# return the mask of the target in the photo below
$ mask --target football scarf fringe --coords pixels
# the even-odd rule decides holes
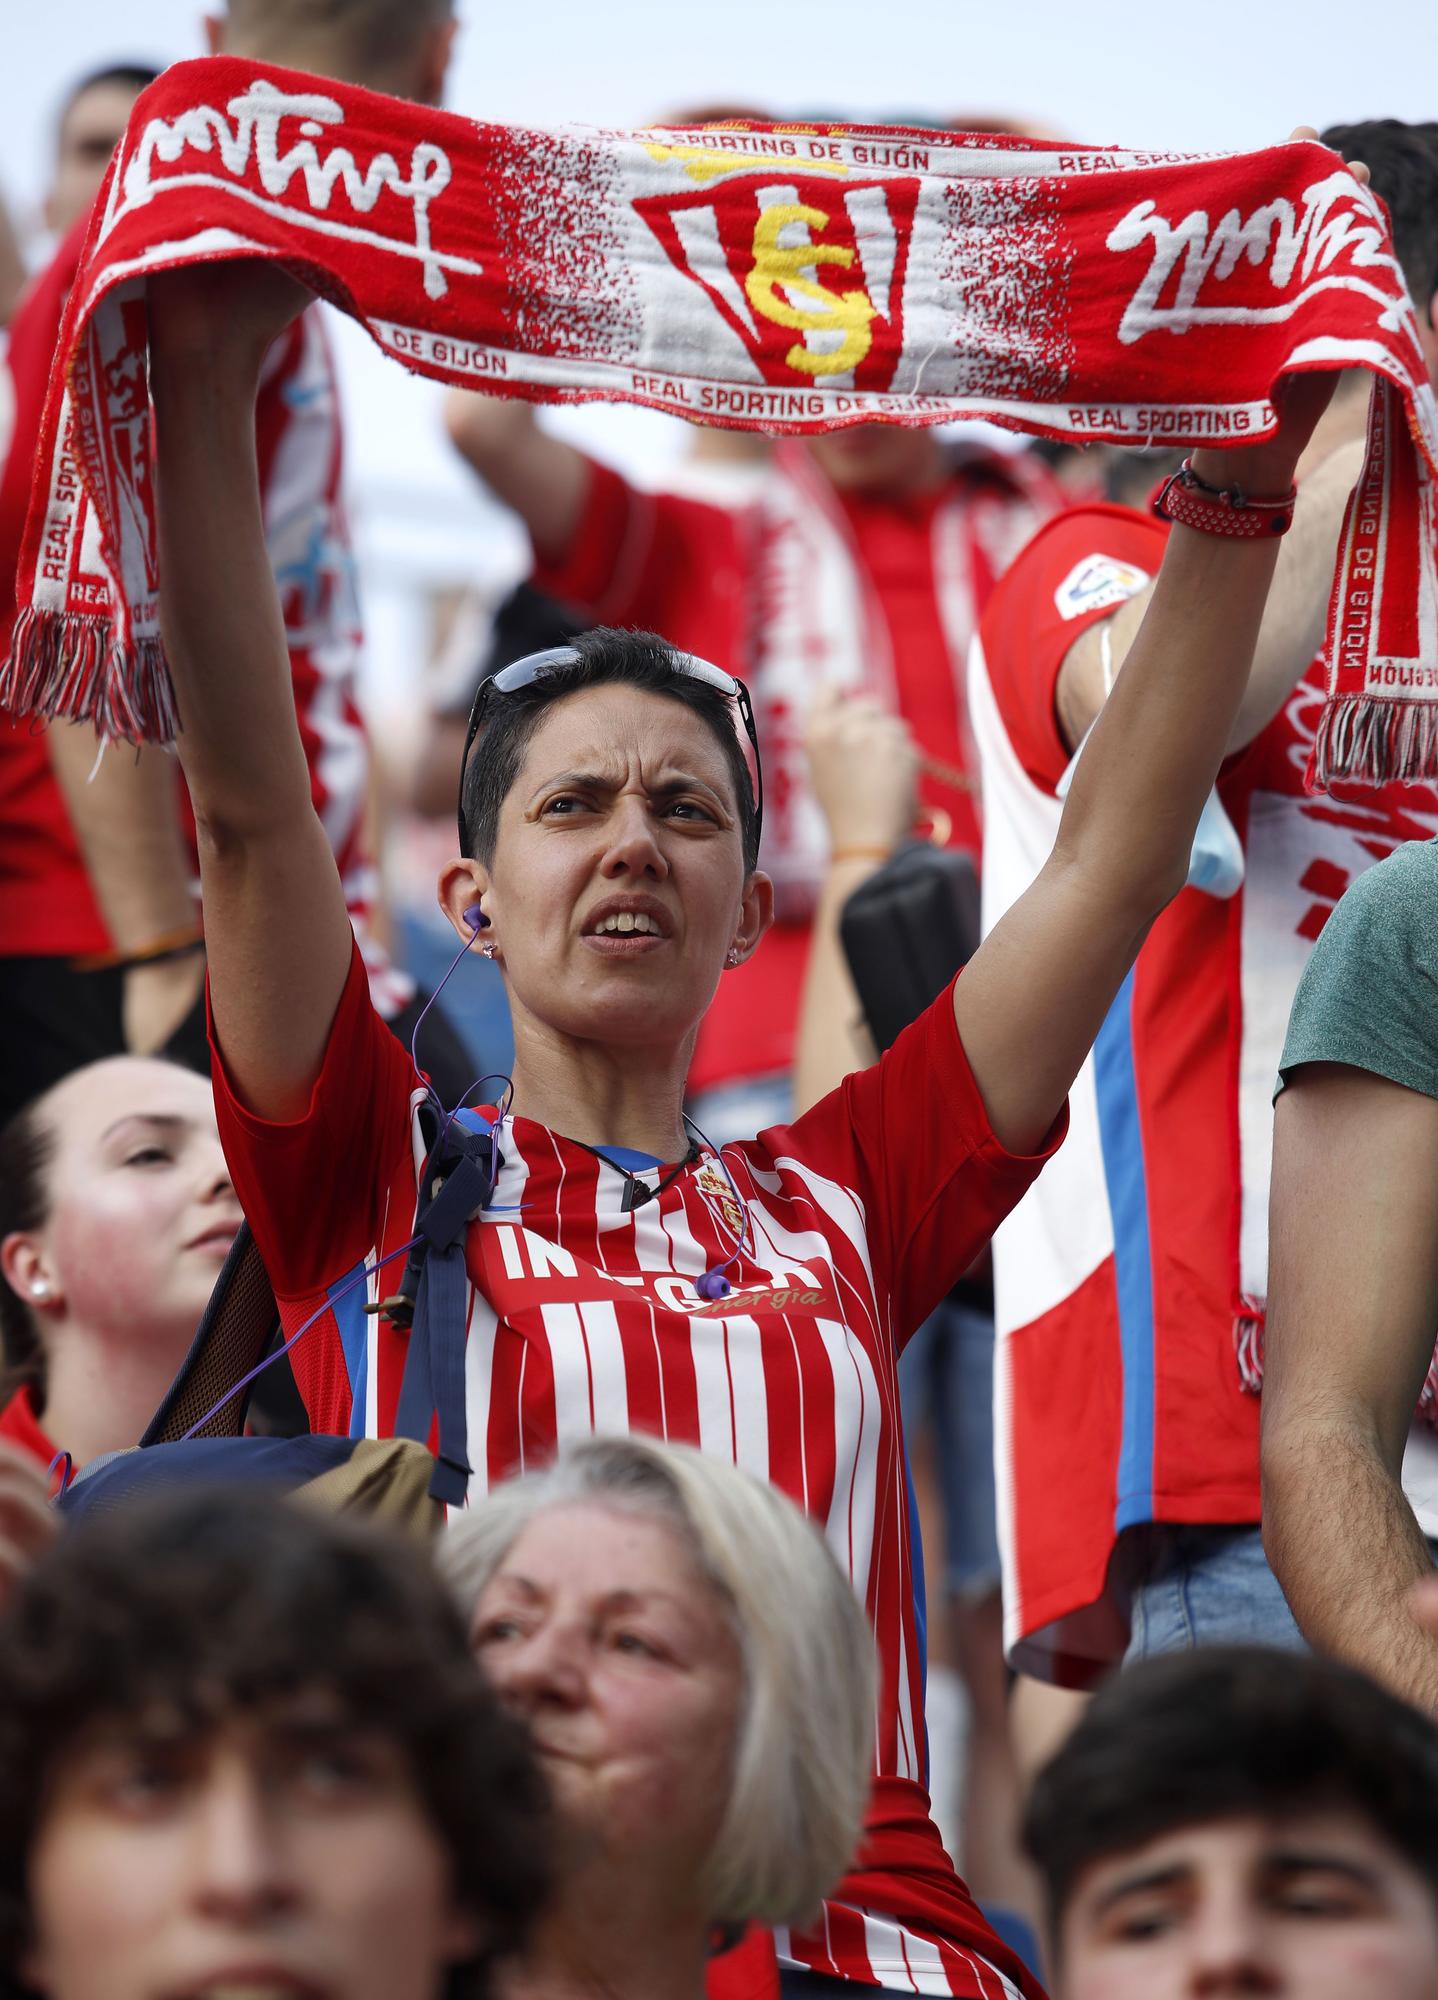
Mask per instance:
[[[11,711],[90,720],[107,736],[169,741],[177,720],[159,629],[146,277],[181,264],[249,256],[276,259],[363,325],[382,348],[424,376],[537,401],[619,399],[737,428],[802,433],[882,418],[914,424],[974,415],[1051,438],[1173,445],[1255,443],[1274,429],[1273,388],[1291,370],[1364,366],[1375,374],[1366,464],[1349,508],[1329,617],[1330,701],[1315,755],[1316,779],[1438,776],[1437,410],[1383,208],[1324,147],[1302,141],[1231,158],[1157,154],[942,132],[748,124],[635,131],[500,128],[265,65],[215,58],[175,65],[140,97],[96,208],[55,357],[19,576],[19,615],[0,700]]]

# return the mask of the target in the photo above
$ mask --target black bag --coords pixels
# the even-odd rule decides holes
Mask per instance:
[[[916,840],[900,848],[846,900],[840,915],[840,939],[871,1034],[881,1053],[934,1001],[973,954],[980,939],[980,887],[974,861],[966,852]]]

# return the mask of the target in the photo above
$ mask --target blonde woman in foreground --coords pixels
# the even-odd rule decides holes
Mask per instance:
[[[506,2000],[624,1994],[626,2000],[686,2000],[703,1992],[708,1961],[753,1922],[779,1928],[808,1922],[854,1858],[869,1787],[875,1690],[875,1644],[858,1601],[817,1529],[777,1491],[693,1449],[637,1436],[583,1441],[546,1469],[507,1482],[454,1522],[441,1547],[440,1566],[469,1623],[473,1652],[505,1701],[527,1721],[557,1807],[563,1840],[555,1894],[525,1956],[505,1978]]]

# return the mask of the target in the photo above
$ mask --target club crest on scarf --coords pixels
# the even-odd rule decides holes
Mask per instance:
[[[789,171],[781,182],[773,173],[787,163],[775,159],[762,176],[746,171],[714,187],[635,199],[634,206],[677,269],[705,292],[722,320],[741,341],[764,382],[775,387],[822,383],[881,393],[890,388],[903,348],[903,291],[920,181],[907,178],[837,183],[826,172]]]
[[[126,547],[137,552],[146,598],[153,598],[159,587],[157,552],[144,528],[153,515],[154,497],[153,462],[150,447],[150,408],[147,373],[148,313],[143,295],[122,298],[117,317],[119,344],[102,356],[102,378],[112,450],[110,465],[116,499],[135,531],[126,536]]]

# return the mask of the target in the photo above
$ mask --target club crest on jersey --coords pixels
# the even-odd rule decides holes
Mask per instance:
[[[785,177],[741,173],[712,188],[636,198],[635,207],[679,272],[696,285],[739,339],[767,385],[783,387],[837,381],[879,393],[889,388],[902,351],[904,282],[920,181],[907,178],[842,184],[805,170]]]
[[[728,1178],[721,1167],[712,1159],[706,1159],[694,1175],[694,1185],[709,1205],[718,1215],[736,1243],[743,1239],[745,1231],[745,1219]]]
[[[1145,587],[1150,580],[1149,573],[1134,565],[1103,554],[1093,554],[1084,558],[1067,575],[1054,592],[1054,603],[1061,617],[1067,621],[1121,604]]]

